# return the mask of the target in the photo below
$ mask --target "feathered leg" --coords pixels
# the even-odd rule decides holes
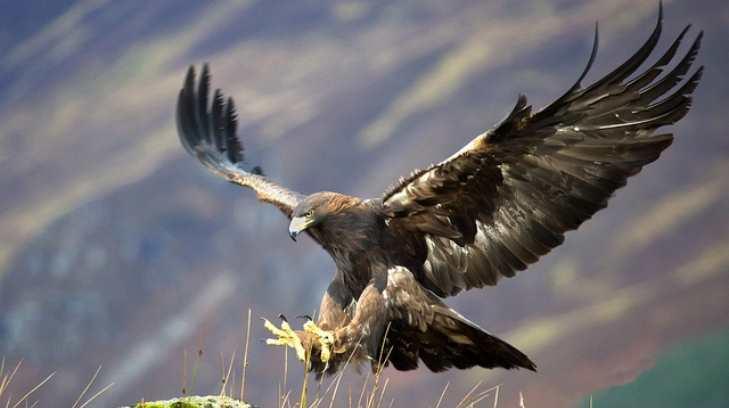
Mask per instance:
[[[388,320],[387,317],[386,302],[383,292],[373,284],[369,284],[360,296],[357,302],[355,311],[351,321],[347,324],[335,330],[335,341],[333,350],[337,359],[347,358],[354,353],[361,358],[368,357],[375,371],[381,362],[381,355],[383,347],[383,342]]]

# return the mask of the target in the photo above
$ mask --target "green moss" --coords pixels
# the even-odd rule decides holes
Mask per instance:
[[[132,408],[251,408],[249,404],[226,397],[214,396],[191,396],[187,397],[177,398],[165,401],[145,402],[138,403]]]

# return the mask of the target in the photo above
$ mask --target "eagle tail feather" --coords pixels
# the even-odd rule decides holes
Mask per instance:
[[[450,361],[455,368],[463,369],[478,366],[486,368],[525,369],[536,371],[536,365],[529,357],[515,347],[505,341],[490,334],[471,321],[449,308],[445,313],[439,313],[436,317],[435,324],[432,330],[442,337],[443,347],[434,354],[420,355],[427,367],[431,357],[445,362]],[[437,368],[443,364],[436,364]]]
[[[536,371],[536,365],[522,352],[505,341],[490,334],[450,308],[438,305],[436,309],[433,321],[424,331],[405,322],[393,322],[388,338],[390,345],[388,360],[397,369],[403,371],[416,369],[418,365],[418,360],[422,361],[428,369],[434,372],[441,372],[452,368],[465,369],[477,366],[486,368],[525,369]]]

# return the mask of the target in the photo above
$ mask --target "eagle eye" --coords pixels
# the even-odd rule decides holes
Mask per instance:
[[[310,209],[305,215],[305,217],[309,218],[313,216],[314,212],[313,209]]]

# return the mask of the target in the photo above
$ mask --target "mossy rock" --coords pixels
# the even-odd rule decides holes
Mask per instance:
[[[223,396],[188,396],[165,401],[147,402],[140,402],[133,406],[133,408],[252,408],[252,406],[246,403]]]

